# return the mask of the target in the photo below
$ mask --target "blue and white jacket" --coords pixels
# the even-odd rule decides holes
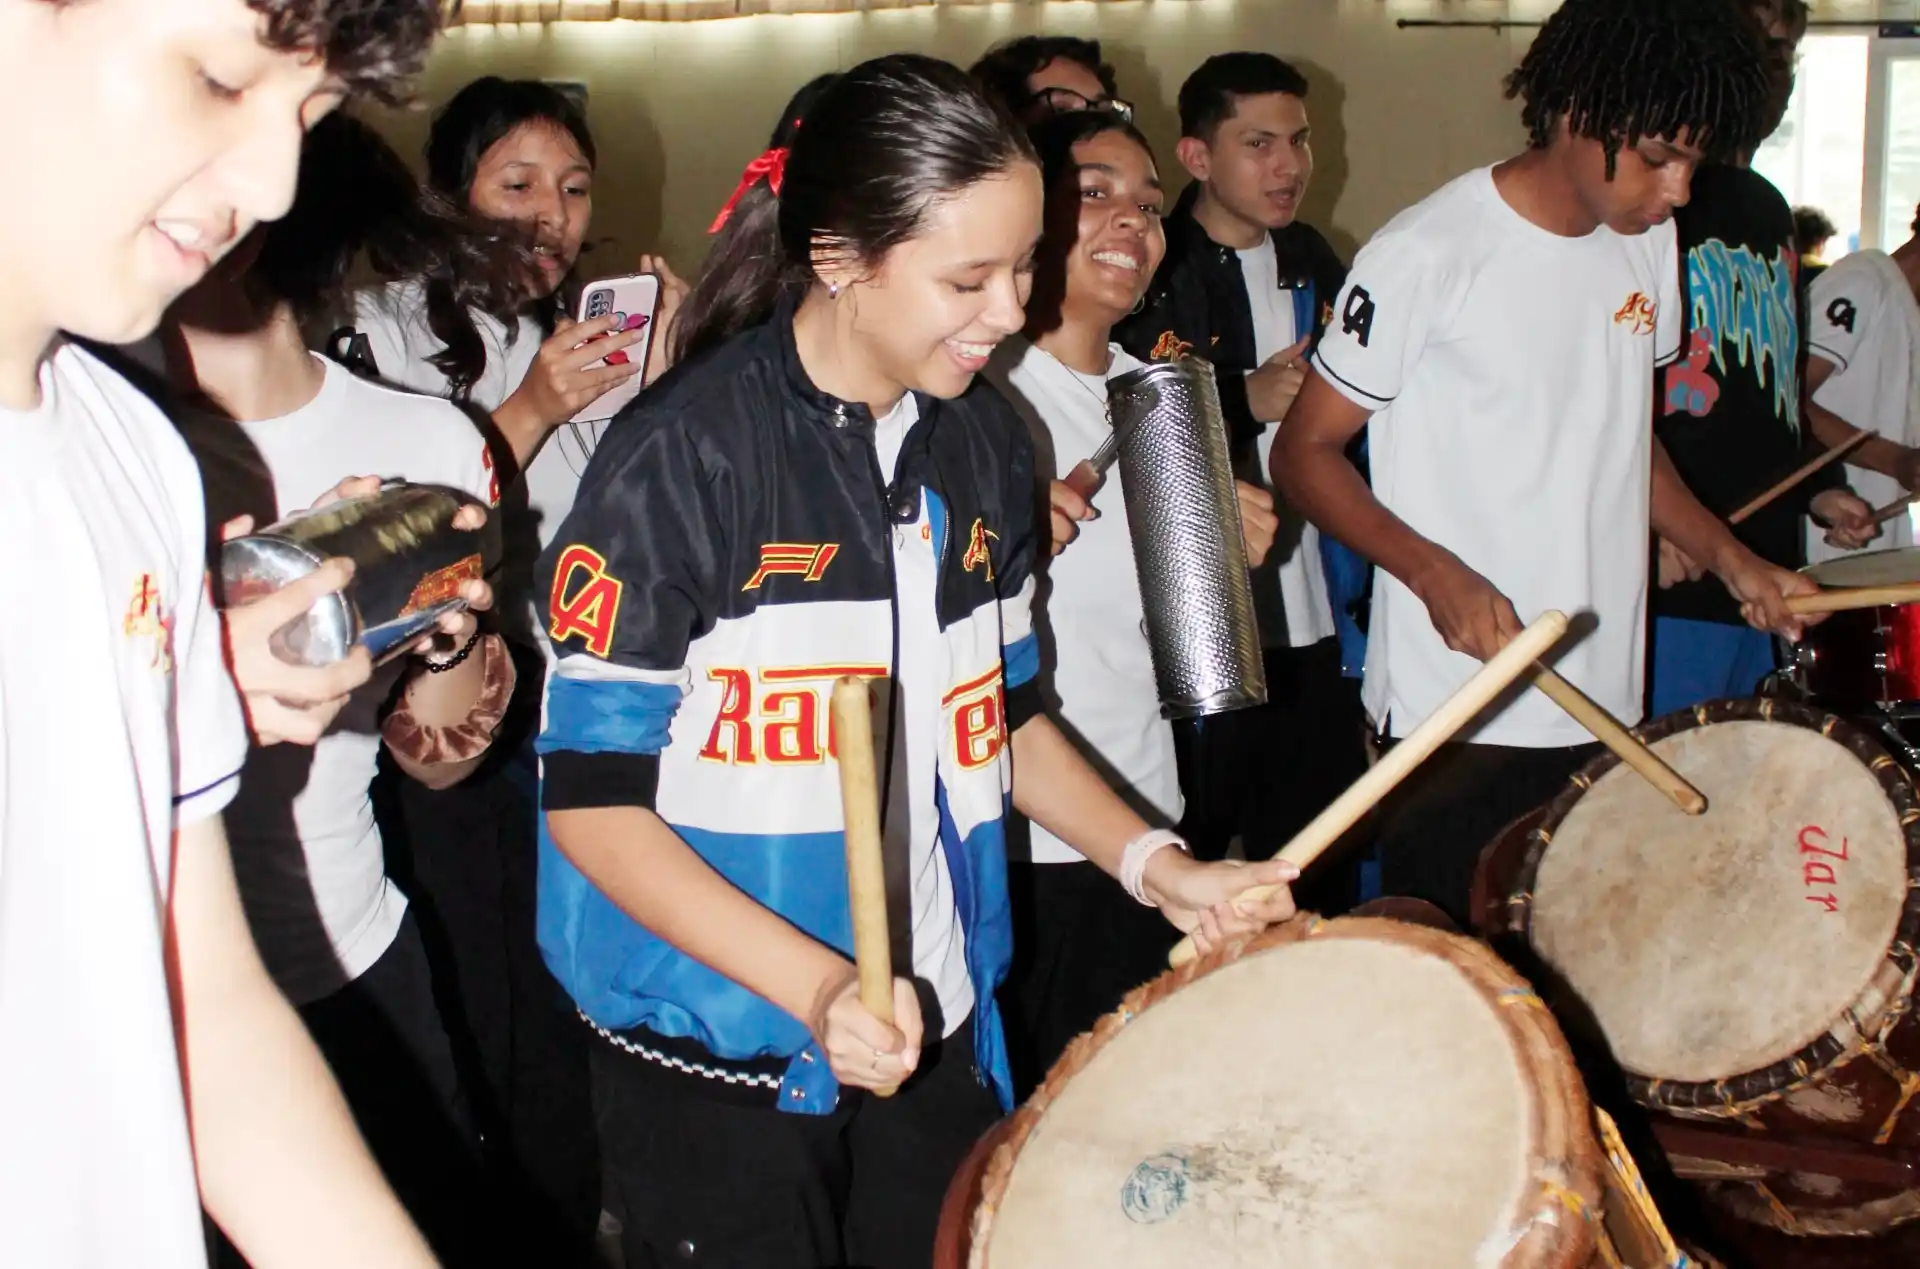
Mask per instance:
[[[1003,828],[1011,787],[1007,736],[1040,709],[1030,612],[1035,513],[1031,441],[1014,411],[983,381],[953,402],[922,397],[891,480],[878,469],[870,412],[822,393],[809,379],[795,351],[789,306],[772,319],[669,375],[620,415],[595,450],[572,510],[540,562],[543,624],[555,650],[542,737],[544,810],[620,805],[650,806],[722,876],[812,936],[852,955],[841,802],[827,706],[837,676],[888,676],[898,647],[892,532],[919,519],[924,492],[938,563],[937,612],[946,664],[936,762],[941,845],[953,887],[975,996],[974,1063],[1005,1106],[1012,1099],[1005,1044],[993,997],[1012,956]],[[775,1090],[781,1111],[828,1114],[839,1089],[803,1022],[683,954],[626,916],[558,852],[542,820],[537,932],[548,965],[588,1019],[614,1036],[634,1031],[678,1069]]]

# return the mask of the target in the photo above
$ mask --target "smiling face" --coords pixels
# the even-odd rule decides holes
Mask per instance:
[[[535,231],[541,273],[534,288],[539,296],[551,295],[577,262],[591,218],[593,169],[570,132],[558,124],[537,120],[519,125],[486,150],[478,162],[468,197],[472,208],[489,218],[519,222]]]
[[[962,395],[1000,342],[1020,329],[1031,283],[1032,255],[1041,230],[1043,195],[1039,170],[1031,162],[1022,162],[1006,172],[940,198],[929,207],[915,236],[895,247],[870,272],[851,262],[819,269],[821,280],[842,288],[838,304],[850,306],[857,353],[887,385],[947,399]]]
[[[1211,138],[1182,138],[1179,155],[1194,179],[1204,182],[1210,201],[1251,231],[1281,229],[1294,221],[1312,176],[1313,160],[1305,100],[1286,92],[1236,97],[1234,115],[1219,124]]]
[[[1108,328],[1126,316],[1141,298],[1165,254],[1166,243],[1162,220],[1165,197],[1152,157],[1136,140],[1114,129],[1076,143],[1072,152],[1077,171],[1068,174],[1077,217],[1065,263],[1065,294],[1062,315]]]
[[[43,346],[55,328],[106,342],[131,342],[151,332],[172,300],[194,284],[259,222],[279,218],[292,204],[303,132],[340,101],[340,91],[316,60],[273,51],[260,43],[260,17],[239,0],[98,0],[60,5],[29,0],[0,2],[0,116],[8,119],[6,150],[17,179],[0,215],[0,356],[12,360],[31,341]]]
[[[1594,219],[1621,234],[1639,235],[1672,218],[1674,210],[1689,201],[1691,177],[1704,156],[1684,135],[1675,139],[1643,138],[1635,145],[1618,151],[1612,180],[1607,179],[1604,147],[1596,140],[1564,137],[1566,168],[1578,200]]]

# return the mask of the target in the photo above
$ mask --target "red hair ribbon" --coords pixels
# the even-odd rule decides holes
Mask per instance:
[[[763,177],[776,197],[780,192],[789,151],[786,147],[777,147],[763,152],[748,164],[740,181],[708,230],[709,235],[718,233],[727,222],[741,199]]]

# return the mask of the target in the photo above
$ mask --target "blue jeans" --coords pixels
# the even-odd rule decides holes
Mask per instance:
[[[1716,699],[1754,696],[1758,683],[1777,668],[1773,635],[1749,627],[1660,616],[1654,620],[1649,661],[1649,718],[1656,718]]]

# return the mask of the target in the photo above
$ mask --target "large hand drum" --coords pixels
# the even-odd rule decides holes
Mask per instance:
[[[1521,935],[1567,991],[1566,1005],[1590,1017],[1641,1105],[1670,1116],[1800,1139],[1830,1139],[1850,1150],[1920,1146],[1920,1024],[1910,1017],[1920,912],[1911,883],[1920,860],[1920,812],[1910,778],[1866,734],[1833,717],[1784,702],[1722,702],[1660,720],[1641,731],[1658,753],[1709,797],[1705,815],[1684,817],[1609,755],[1593,763],[1535,822],[1496,841],[1482,861],[1483,888],[1505,896],[1481,917],[1489,933]],[[1710,1161],[1680,1157],[1669,1147],[1676,1172],[1712,1181],[1716,1196],[1741,1214],[1798,1233],[1872,1233],[1920,1214],[1920,1191],[1826,1174],[1812,1152],[1788,1166],[1760,1166],[1736,1151]]]
[[[1139,1269],[1354,1266],[1381,1269],[1576,1269],[1595,1257],[1603,1162],[1590,1132],[1586,1096],[1554,1020],[1525,983],[1476,941],[1385,920],[1302,918],[1156,979],[1069,1048],[1033,1100],[1015,1116],[986,1163],[967,1254],[973,1269]]]

